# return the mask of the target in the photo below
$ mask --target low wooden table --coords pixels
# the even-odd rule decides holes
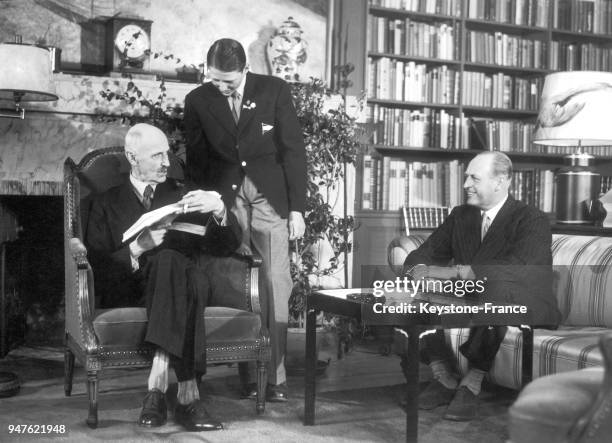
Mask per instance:
[[[405,293],[385,293],[385,306],[399,306],[408,312],[375,312],[384,309],[381,304],[377,306],[346,298],[351,294],[372,293],[372,289],[351,289],[323,290],[312,293],[307,300],[305,394],[304,425],[314,425],[315,418],[316,322],[317,310],[358,319],[369,325],[389,325],[403,328],[408,334],[404,350],[408,365],[406,373],[406,442],[417,442],[418,434],[418,391],[419,369],[419,334],[422,327],[441,328],[460,328],[487,325],[525,325],[528,320],[528,313],[513,312],[507,313],[491,312],[491,306],[487,307],[482,300],[467,300],[459,297],[430,294],[418,294],[415,298]],[[533,335],[530,327],[521,326],[523,333],[523,385],[531,380],[532,368]],[[495,305],[504,309],[517,311],[517,306],[497,303]],[[473,313],[457,312],[467,310],[478,311]]]

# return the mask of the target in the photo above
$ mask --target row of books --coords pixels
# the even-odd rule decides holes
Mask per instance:
[[[469,0],[467,7],[467,18],[494,21],[518,25],[527,26],[546,27],[548,23],[549,0]]]
[[[373,51],[401,55],[405,55],[454,60],[456,51],[456,44],[454,28],[446,23],[431,24],[412,20],[408,17],[404,20],[392,19],[370,15],[368,21],[369,48]]]
[[[403,206],[402,211],[406,235],[410,235],[409,229],[435,229],[444,221],[450,212],[448,207],[409,207]]]
[[[453,207],[463,203],[463,186],[465,166],[457,160],[429,163],[415,161],[411,162],[387,157],[381,158],[365,155],[363,161],[363,176],[362,209],[383,210],[397,210],[405,206],[412,207]]]
[[[568,155],[573,153],[577,148],[573,146],[555,146],[537,145],[533,144],[527,152],[532,152],[542,154],[551,154],[556,156],[561,155]],[[582,146],[580,151],[598,157],[605,157],[609,158],[612,157],[612,146]]]
[[[458,96],[457,86],[459,77],[459,72],[444,65],[432,67],[425,64],[417,64],[413,62],[404,62],[383,57],[378,59],[369,59],[368,67],[369,89],[370,98],[374,98],[390,100],[409,101],[444,104],[456,104]]]
[[[612,34],[612,2],[609,0],[553,0],[552,7],[552,12],[553,28],[577,32],[601,34]]]
[[[456,160],[433,162],[408,161],[387,157],[381,158],[365,154],[363,161],[363,178],[362,209],[383,210],[396,210],[404,207],[418,208],[446,207],[451,208],[464,203],[463,183],[466,165]],[[509,193],[516,199],[536,207],[545,212],[555,212],[555,172],[550,169],[528,168],[513,171]],[[612,176],[602,176],[600,194],[607,193],[612,187]]]
[[[422,110],[409,110],[383,107],[379,105],[370,105],[369,110],[369,121],[374,122],[373,143],[394,146],[443,148],[448,149],[467,149],[467,136],[468,126],[467,119],[462,116],[454,116],[443,110],[435,110],[427,108]],[[463,140],[463,146],[459,142]]]
[[[552,55],[551,64],[551,70],[585,70],[608,71],[612,71],[612,48],[605,48],[591,43],[585,44],[578,44],[556,41],[551,42]]]
[[[370,5],[405,10],[415,12],[453,16],[459,16],[461,13],[461,8],[462,0],[370,0]]]
[[[511,66],[519,68],[530,68],[545,69],[547,62],[546,42],[514,36],[499,32],[494,33],[473,31],[467,31],[467,42],[466,47],[467,51],[466,60],[470,62]]]
[[[469,145],[471,149],[496,150],[507,152],[531,152],[533,148],[532,140],[535,127],[535,124],[517,120],[501,120],[479,119],[474,118],[470,120],[470,140]]]
[[[503,109],[532,110],[537,112],[539,103],[539,96],[538,91],[541,91],[542,82],[542,78],[521,78],[501,73],[493,74],[489,74],[482,72],[478,72],[464,71],[462,79],[462,86],[461,90],[462,98],[462,103],[467,106],[489,107]]]
[[[467,0],[467,18],[472,19],[493,21],[524,26],[540,27],[544,28],[548,26],[549,12],[552,8],[552,28],[579,32],[601,34],[612,34],[612,3],[608,0]],[[460,16],[463,1],[459,0],[370,0],[371,5],[423,13],[436,14],[451,16]]]
[[[509,192],[514,198],[536,207],[545,212],[553,212],[554,208],[554,194],[555,190],[554,177],[554,171],[542,169],[527,169],[523,170],[514,170]]]

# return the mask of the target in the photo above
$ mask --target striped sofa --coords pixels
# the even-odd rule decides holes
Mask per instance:
[[[554,289],[563,318],[561,326],[556,330],[535,329],[534,335],[533,378],[556,373],[604,365],[597,339],[604,333],[612,329],[612,238],[587,236],[554,234],[552,248],[554,276]],[[521,387],[521,363],[522,335],[519,329],[511,327],[506,335],[489,376],[492,382],[507,387],[517,389]],[[395,238],[388,246],[388,258],[390,266],[397,275],[401,274],[402,265],[406,256],[427,238],[426,233]],[[447,331],[447,338],[456,356],[459,369],[465,373],[468,361],[458,352],[459,345],[467,339],[468,329],[453,329]]]

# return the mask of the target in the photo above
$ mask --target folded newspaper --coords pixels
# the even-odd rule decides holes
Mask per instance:
[[[160,222],[165,218],[173,214],[177,215],[185,212],[184,204],[174,203],[148,212],[144,214],[129,228],[124,232],[122,241],[125,242],[139,233],[146,228],[154,225]]]

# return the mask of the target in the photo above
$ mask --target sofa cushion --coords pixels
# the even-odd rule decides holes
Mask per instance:
[[[112,309],[98,310],[93,323],[95,333],[101,345],[106,346],[118,345],[123,346],[138,346],[143,343],[146,332],[147,322],[146,309],[129,307]],[[250,338],[254,339],[259,337],[261,326],[261,320],[259,315],[248,311],[224,307],[207,307],[205,311],[206,338],[208,343],[226,343],[238,341]]]
[[[554,291],[562,317],[562,324],[576,326],[589,326],[612,327],[612,298],[606,298],[607,294],[612,294],[612,237],[581,236],[561,234],[554,234],[552,246],[554,281]],[[420,246],[428,236],[426,232],[395,238],[388,246],[387,254],[390,266],[397,275],[401,274],[403,263],[408,254]]]
[[[559,308],[563,315],[565,325],[584,326],[599,326],[612,327],[612,299],[605,297],[612,292],[612,238],[606,237],[560,235],[556,233],[553,237],[552,251],[553,257],[553,268],[555,276],[554,289],[558,302]]]
[[[571,327],[561,326],[558,330],[535,329],[534,334],[533,372],[534,378],[562,372],[566,372],[591,367],[603,366],[603,358],[598,345],[599,337],[610,330],[606,328],[594,327]],[[489,379],[496,384],[510,388],[521,389],[522,369],[521,365],[522,353],[522,333],[517,327],[509,327],[506,335],[495,358],[494,364],[488,375]],[[464,375],[467,371],[467,361],[459,351],[459,347],[467,338],[469,334],[469,329],[451,329],[446,332],[448,340],[455,356],[459,371]]]
[[[541,443],[566,441],[567,435],[577,418],[585,414],[596,398],[601,386],[604,374],[604,368],[592,368],[579,371],[574,371],[540,378],[527,385],[509,410],[509,419],[510,441],[525,443]]]

